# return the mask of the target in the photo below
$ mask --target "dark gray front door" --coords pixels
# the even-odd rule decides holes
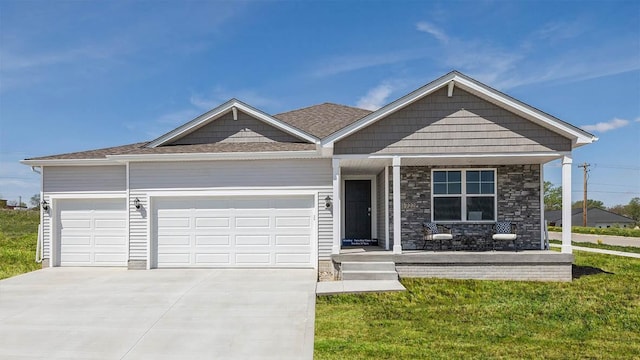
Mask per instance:
[[[371,239],[371,180],[345,180],[345,239]]]

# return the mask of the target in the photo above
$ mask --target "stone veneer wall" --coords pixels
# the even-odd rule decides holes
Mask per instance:
[[[510,221],[516,224],[518,228],[518,249],[540,249],[541,230],[540,193],[540,164],[531,165],[471,166],[465,168],[497,168],[497,185],[498,221]],[[423,245],[422,223],[431,219],[431,173],[432,167],[424,166],[402,166],[401,171],[402,233],[402,245],[404,250],[421,249]],[[442,250],[488,250],[492,248],[491,233],[493,224],[451,223],[454,240],[442,242]],[[497,250],[513,250],[513,242],[501,242],[495,244]],[[438,250],[438,243],[428,243],[427,250]],[[434,169],[459,168],[451,166],[439,166]],[[393,209],[392,194],[389,200],[390,209]],[[393,229],[393,219],[390,215],[390,225]]]

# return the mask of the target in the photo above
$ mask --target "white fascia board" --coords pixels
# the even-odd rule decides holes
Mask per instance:
[[[20,162],[25,165],[32,166],[97,166],[95,165],[104,166],[109,166],[122,165],[122,163],[112,160],[108,158],[103,158],[101,159],[61,159],[39,160],[21,160]]]
[[[466,90],[470,90],[477,95],[493,99],[501,104],[507,109],[522,115],[527,118],[546,128],[555,132],[560,133],[566,137],[573,139],[575,144],[588,144],[597,141],[598,138],[589,133],[565,123],[546,114],[541,111],[505,95],[493,89],[461,76],[456,75],[454,79],[456,85]]]
[[[315,150],[307,151],[265,152],[245,152],[223,153],[175,153],[153,154],[138,154],[108,155],[109,159],[116,161],[128,161],[132,162],[141,161],[191,161],[214,160],[242,160],[275,159],[317,158],[322,158],[321,154]]]
[[[147,144],[146,147],[153,148],[167,143],[193,131],[226,114],[231,111],[234,107],[285,132],[311,143],[318,143],[320,140],[312,136],[277,119],[242,102],[235,99],[231,99],[218,107],[213,109],[206,113],[201,115],[189,122],[163,135]]]

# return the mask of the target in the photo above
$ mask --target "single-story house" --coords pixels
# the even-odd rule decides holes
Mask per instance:
[[[587,227],[604,228],[616,227],[616,226],[625,228],[632,227],[635,222],[633,219],[599,208],[587,208]],[[555,226],[562,227],[562,210],[550,210],[545,212],[545,218],[549,226]],[[583,226],[583,208],[574,208],[571,213],[572,215],[572,226]]]
[[[592,135],[454,70],[375,111],[328,103],[271,115],[234,98],[159,137],[146,142],[67,154],[30,158],[21,162],[41,172],[43,266],[121,266],[137,269],[176,267],[307,267],[329,272],[336,269],[336,258],[346,246],[376,242],[382,250],[395,255],[424,248],[422,223],[431,221],[451,227],[455,236],[442,250],[473,250],[482,245],[496,221],[508,221],[517,225],[519,250],[544,249],[543,164],[562,158],[563,223],[570,224],[572,150],[598,140]],[[564,235],[562,251],[571,254],[570,231]]]

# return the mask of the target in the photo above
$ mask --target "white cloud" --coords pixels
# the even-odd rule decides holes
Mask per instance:
[[[600,122],[596,124],[592,125],[588,125],[582,126],[582,129],[586,131],[602,132],[606,132],[612,130],[626,126],[631,122],[624,119],[615,118],[607,122]]]
[[[416,29],[419,31],[428,33],[441,42],[446,43],[449,41],[449,38],[444,31],[437,27],[433,24],[425,21],[421,21],[416,24]]]
[[[393,90],[393,86],[387,82],[385,82],[369,90],[366,95],[365,95],[359,99],[356,105],[357,107],[369,110],[376,110],[385,105],[389,96]]]
[[[338,56],[323,60],[322,63],[316,70],[312,71],[312,76],[319,77],[329,76],[341,73],[353,71],[371,67],[392,64],[424,57],[424,55],[414,50],[408,51],[395,51],[378,54],[365,54]]]

